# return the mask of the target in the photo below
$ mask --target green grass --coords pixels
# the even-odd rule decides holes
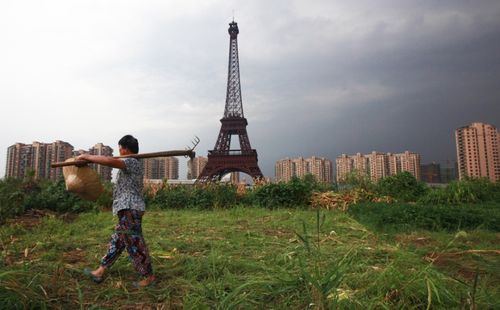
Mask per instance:
[[[81,214],[75,221],[67,223],[55,217],[44,218],[39,225],[29,228],[14,224],[0,226],[0,309],[32,308],[111,309],[138,307],[144,305],[163,308],[230,309],[272,308],[277,309],[425,309],[467,309],[474,303],[479,309],[500,308],[500,262],[498,253],[470,251],[499,249],[500,233],[480,230],[461,232],[432,232],[425,230],[389,233],[370,230],[345,213],[285,209],[235,208],[227,210],[204,211],[188,210],[147,212],[144,219],[144,233],[153,258],[153,264],[158,280],[155,286],[139,291],[130,284],[138,278],[124,254],[112,267],[102,284],[96,285],[84,277],[81,271],[84,267],[96,267],[105,250],[115,222],[110,212]]]
[[[423,229],[435,231],[447,230],[451,232],[461,230],[485,229],[491,231],[500,232],[500,203],[493,202],[477,204],[442,205],[430,204],[400,203],[386,204],[388,203],[371,203],[361,203],[351,206],[348,211],[355,219],[377,231],[411,231],[417,229]]]

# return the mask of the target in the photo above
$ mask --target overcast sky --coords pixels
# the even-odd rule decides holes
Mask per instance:
[[[99,141],[111,146],[117,151],[117,141],[126,133],[139,138],[141,152],[183,149],[196,134],[201,140],[196,153],[204,156],[214,147],[225,105],[229,40],[227,29],[233,15],[240,29],[238,40],[243,103],[250,143],[258,151],[260,167],[266,176],[274,176],[274,164],[279,158],[316,155],[333,160],[342,153],[394,152],[413,151],[421,154],[423,163],[456,159],[453,130],[477,120],[500,127],[500,1],[419,0],[411,1],[332,1],[127,1],[81,0],[42,1],[2,0],[0,6],[0,177],[5,174],[7,147],[15,143],[67,141],[77,149],[88,149]],[[181,178],[185,178],[185,160],[181,160]]]

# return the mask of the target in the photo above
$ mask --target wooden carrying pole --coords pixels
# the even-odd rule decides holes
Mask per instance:
[[[112,158],[134,158],[138,159],[149,158],[163,157],[182,156],[188,156],[191,158],[195,158],[195,152],[191,149],[187,150],[177,150],[158,152],[138,154],[132,154],[120,156],[116,156]],[[91,162],[84,160],[76,160],[69,162],[60,162],[52,163],[51,166],[53,168],[76,165],[81,166]]]

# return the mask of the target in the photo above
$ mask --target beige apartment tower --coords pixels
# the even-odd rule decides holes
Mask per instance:
[[[102,143],[97,143],[91,148],[90,148],[88,153],[92,155],[111,156],[113,156],[113,149],[109,146],[107,146]],[[111,181],[112,177],[112,168],[107,166],[95,164],[90,164],[90,165],[98,174],[101,178],[103,180],[107,181]]]
[[[174,157],[167,157],[163,158],[152,158],[143,160],[144,172],[144,179],[152,179],[161,180],[166,179],[170,180],[179,178],[179,160]]]
[[[349,156],[345,154],[341,154],[343,155],[337,157],[336,160],[336,178],[337,182],[344,182],[349,173],[354,170],[353,166],[353,162]]]
[[[388,154],[373,151],[372,153],[366,156],[368,158],[370,179],[375,182],[389,175],[393,174],[397,174],[397,170],[390,171],[389,163]]]
[[[192,179],[197,179],[201,172],[202,172],[208,161],[208,157],[199,156],[189,160],[187,164],[187,179],[191,180]]]
[[[345,182],[349,174],[354,173],[359,176],[364,176],[368,177],[375,182],[385,177],[406,171],[412,174],[417,180],[421,180],[420,163],[420,156],[419,154],[407,151],[398,154],[374,152],[365,155],[358,153],[355,155],[349,155],[343,154],[336,158],[336,178],[339,183]]]
[[[74,150],[72,157],[76,157],[83,154],[87,154],[105,156],[113,156],[113,150],[111,147],[107,146],[102,143],[98,143],[88,150],[78,149],[80,150]],[[102,165],[94,164],[92,163],[88,165],[96,171],[100,178],[104,181],[112,181],[112,168]]]
[[[421,159],[419,154],[407,151],[403,153],[395,154],[388,153],[387,156],[388,156],[389,170],[390,175],[394,175],[400,172],[408,172],[412,174],[417,180],[421,180]]]
[[[495,126],[478,122],[475,122],[470,125],[459,128],[455,131],[459,180],[468,177],[476,178],[481,177],[487,178],[493,182],[500,181],[500,135]]]
[[[337,182],[344,182],[348,175],[352,173],[359,177],[369,176],[370,170],[370,155],[364,155],[360,153],[355,154],[351,156],[344,154],[336,158],[336,178]]]
[[[293,159],[286,158],[277,161],[275,165],[275,174],[277,182],[283,181],[286,182],[292,179],[293,176],[302,177],[308,174],[314,175],[317,181],[325,183],[332,183],[332,162],[328,159],[313,156],[313,157],[305,159],[301,157]]]
[[[58,168],[54,169],[50,167],[51,163],[64,161],[73,156],[73,146],[66,142],[58,140],[52,143],[41,143],[36,141],[30,144],[17,143],[7,148],[7,154],[6,177],[11,177],[22,178],[30,171],[34,172],[34,177],[38,179],[46,179],[57,180],[62,174],[62,168]]]
[[[32,159],[31,152],[32,146],[21,143],[17,143],[7,148],[7,150],[6,177],[22,178],[26,175],[27,171],[31,169],[32,163],[31,165]]]

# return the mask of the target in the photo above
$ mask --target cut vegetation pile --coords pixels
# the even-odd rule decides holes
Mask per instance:
[[[375,202],[394,203],[395,199],[389,196],[376,195],[376,193],[364,190],[365,189],[355,189],[350,191],[336,192],[332,191],[322,192],[313,192],[311,200],[311,208],[317,208],[331,210],[336,209],[344,211],[347,211],[350,205],[356,204],[362,202]]]

